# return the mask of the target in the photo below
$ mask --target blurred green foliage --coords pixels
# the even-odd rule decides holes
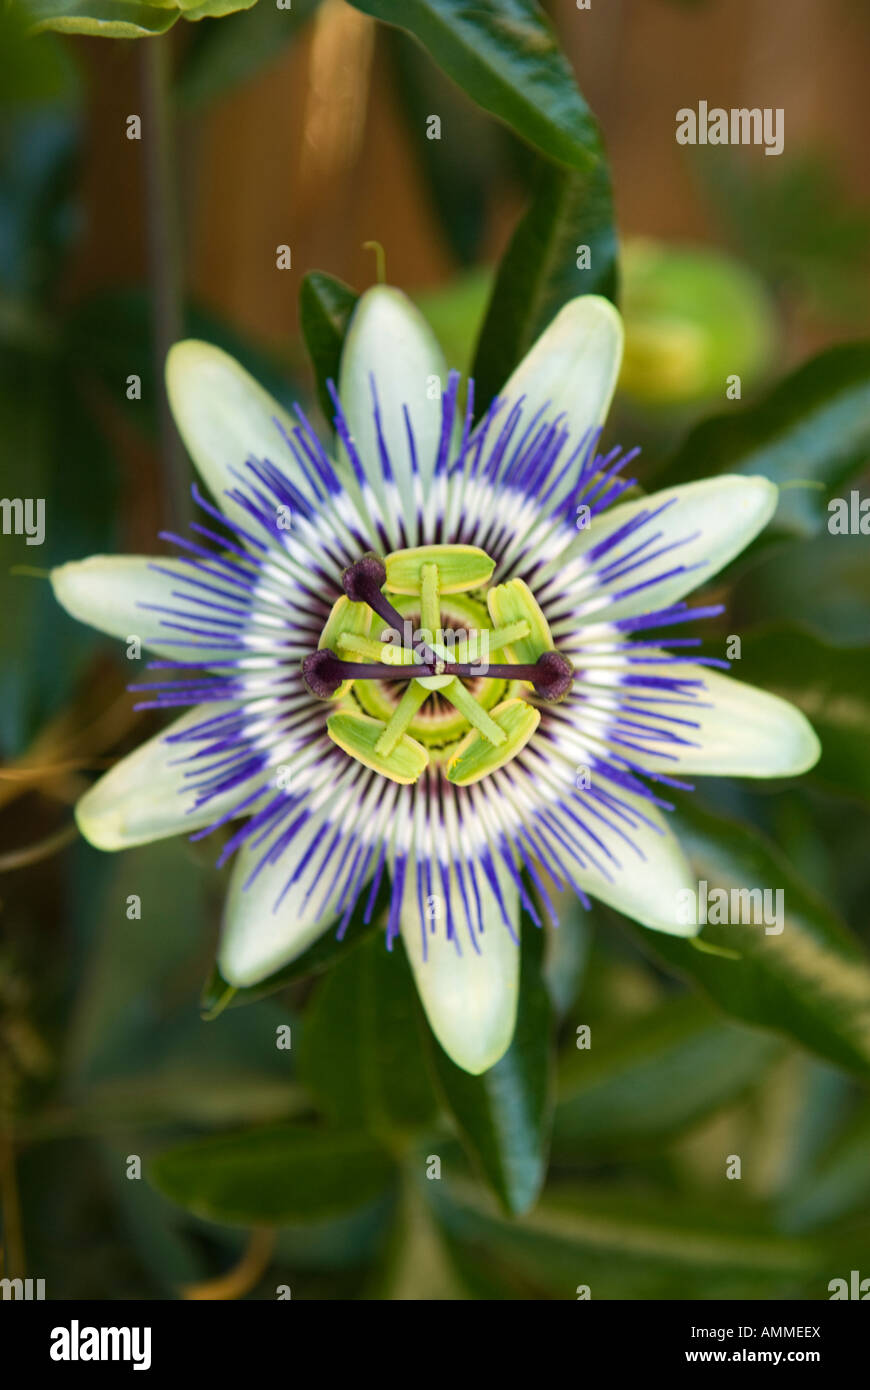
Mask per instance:
[[[805,151],[776,162],[775,170],[756,171],[738,151],[728,150],[716,164],[715,178],[711,166],[698,163],[697,174],[731,242],[746,263],[757,268],[779,295],[793,297],[808,316],[863,330],[870,307],[870,214],[852,200],[835,168],[822,152]]]

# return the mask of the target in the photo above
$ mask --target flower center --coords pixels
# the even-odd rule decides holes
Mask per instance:
[[[369,554],[350,566],[341,577],[345,593],[333,606],[317,647],[302,663],[304,680],[314,695],[339,705],[326,724],[330,738],[349,755],[398,783],[414,783],[432,760],[443,766],[447,779],[459,786],[478,781],[511,760],[528,742],[540,722],[540,710],[531,702],[564,699],[573,683],[573,666],[554,646],[545,617],[524,581],[516,579],[488,588],[495,564],[481,548],[464,545],[434,545],[392,552],[384,560]]]

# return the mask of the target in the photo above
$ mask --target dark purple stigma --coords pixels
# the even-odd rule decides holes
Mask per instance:
[[[386,579],[386,568],[382,560],[374,555],[366,555],[346,568],[342,575],[342,584],[347,597],[353,602],[364,602],[374,606],[372,600],[376,595],[382,597],[381,591]]]
[[[404,665],[376,662],[355,662],[342,660],[337,654],[329,649],[319,649],[302,660],[302,676],[312,694],[321,699],[331,699],[344,681],[356,679],[407,680],[435,675],[435,667],[424,665]]]
[[[444,672],[468,679],[484,677],[532,682],[539,699],[550,702],[556,702],[565,698],[572,688],[574,679],[574,668],[569,659],[557,651],[547,651],[542,654],[534,664],[490,663],[484,667],[467,664],[445,663]]]

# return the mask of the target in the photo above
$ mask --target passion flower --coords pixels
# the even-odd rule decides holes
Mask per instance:
[[[521,906],[536,924],[557,918],[552,889],[601,898],[653,930],[690,935],[679,906],[695,880],[668,822],[667,790],[693,775],[785,776],[805,771],[819,756],[818,740],[802,714],[784,701],[720,674],[728,663],[691,654],[700,638],[660,634],[721,611],[718,606],[687,607],[685,596],[720,570],[760,532],[775,510],[777,489],[763,477],[720,477],[629,500],[631,452],[599,450],[600,433],[620,367],[623,334],[618,313],[604,299],[583,296],[564,307],[475,426],[472,383],[460,408],[460,384],[416,310],[395,290],[378,286],[360,299],[346,340],[335,402],[336,450],[329,454],[301,410],[290,416],[223,352],[198,341],[177,344],[167,360],[168,392],[179,428],[213,500],[193,487],[201,515],[168,559],[94,557],[53,571],[54,593],[72,615],[124,640],[135,634],[158,656],[159,683],[139,686],[145,707],[188,711],[100,779],[77,804],[78,824],[92,844],[112,850],[185,831],[197,837],[231,826],[220,859],[234,858],[218,960],[229,984],[250,986],[289,962],[330,927],[342,934],[357,906],[368,920],[388,883],[387,945],[401,933],[430,1024],[449,1056],[471,1073],[489,1068],[509,1046],[516,1016]]]

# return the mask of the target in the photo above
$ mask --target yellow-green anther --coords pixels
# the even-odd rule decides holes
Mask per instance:
[[[454,678],[440,693],[466,718],[474,731],[491,745],[497,747],[505,743],[507,734],[482,707],[460,680]]]
[[[446,766],[446,778],[455,785],[467,785],[478,781],[507,763],[528,743],[540,721],[540,712],[522,699],[512,698],[501,703],[492,710],[492,716],[506,736],[500,746],[494,746],[476,730],[470,731],[458,746]]]
[[[355,636],[362,640],[369,632],[372,619],[371,609],[365,604],[353,602],[344,595],[336,601],[331,610],[318,643],[318,649],[341,649],[343,636]],[[338,699],[347,694],[353,683],[351,679],[342,683],[331,698]]]
[[[419,595],[421,591],[421,569],[429,563],[437,565],[440,594],[448,594],[469,591],[479,588],[488,582],[494,569],[494,561],[480,548],[467,545],[440,546],[433,545],[395,551],[386,557],[386,588],[394,593]]]
[[[522,620],[506,627],[488,630],[486,636],[486,644],[482,640],[481,634],[476,631],[470,634],[468,644],[468,663],[477,664],[486,653],[487,646],[489,653],[498,651],[530,635],[530,627],[527,621]]]
[[[376,753],[382,757],[388,757],[393,751],[410,723],[429,695],[429,691],[416,681],[411,681],[405,690],[388,723],[375,746]]]
[[[522,664],[535,662],[542,653],[554,649],[554,643],[544,614],[525,582],[517,578],[492,588],[487,595],[487,603],[494,625],[499,628],[525,621],[529,626],[529,636],[505,644],[505,653],[511,661]]]
[[[428,561],[422,565],[420,570],[421,586],[420,590],[421,602],[421,627],[428,632],[431,641],[437,639],[440,628],[440,590],[438,565]]]
[[[394,665],[415,665],[415,656],[413,651],[401,648],[394,643],[383,643],[367,637],[360,637],[350,633],[341,633],[337,642],[338,653],[348,659],[352,657],[381,662]]]
[[[406,734],[402,734],[392,752],[387,755],[380,753],[377,746],[386,728],[384,722],[362,714],[341,712],[331,716],[327,722],[327,731],[333,742],[352,757],[393,781],[403,784],[415,783],[428,764],[429,758],[426,748]]]

